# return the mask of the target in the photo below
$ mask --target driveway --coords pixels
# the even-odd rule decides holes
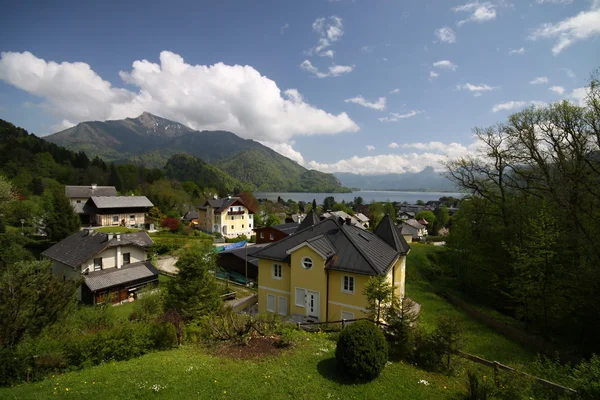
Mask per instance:
[[[156,268],[163,271],[168,272],[166,273],[176,274],[178,273],[178,269],[175,265],[177,261],[177,257],[169,256],[165,256],[163,257],[159,257],[156,264]]]

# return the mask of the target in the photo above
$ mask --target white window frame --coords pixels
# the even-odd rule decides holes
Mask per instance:
[[[356,285],[356,281],[354,276],[348,275],[342,275],[341,289],[342,293],[351,294],[355,294]],[[348,289],[346,289],[346,278],[348,278],[348,288],[352,287],[352,290]],[[350,286],[350,282],[352,283]]]
[[[282,280],[282,273],[283,267],[282,269],[282,264],[274,263],[272,265],[272,279],[278,280]]]
[[[313,260],[309,257],[303,257],[301,261],[301,264],[304,269],[308,270],[312,268],[314,264]],[[306,261],[310,262],[310,266],[308,267],[305,266],[305,262],[308,262]]]
[[[306,299],[305,301],[306,294],[306,290],[302,288],[296,288],[295,291],[295,306],[304,308],[305,307]]]
[[[253,217],[253,215],[251,214],[249,214],[249,219],[252,219]]]
[[[260,232],[260,238],[263,239],[264,239],[264,232]]]
[[[271,294],[267,294],[267,311],[273,313],[275,313],[276,302],[277,300],[275,295]],[[272,298],[272,307],[270,308],[269,309],[270,301]]]
[[[249,228],[252,228],[252,224],[250,222],[248,225]]]
[[[276,239],[275,238],[274,233],[270,233],[269,235],[269,239],[272,240]]]
[[[130,215],[129,218],[131,222],[133,220],[134,221],[136,220],[136,216],[134,215]]]
[[[277,304],[277,308],[278,314],[283,316],[287,315],[287,304],[288,300],[287,297],[279,296],[278,297]],[[284,300],[285,302],[285,307],[282,313],[281,300]]]
[[[118,225],[119,221],[119,216],[117,215],[113,215],[112,218],[112,223],[117,223]]]

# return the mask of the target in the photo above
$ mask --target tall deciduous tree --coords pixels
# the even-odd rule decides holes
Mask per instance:
[[[203,243],[192,245],[183,249],[180,254],[176,265],[179,270],[177,276],[168,283],[165,300],[166,310],[173,308],[187,321],[209,314],[218,310],[221,304],[216,280],[212,273],[216,268],[215,254],[212,246]]]
[[[328,196],[324,198],[323,205],[323,209],[325,212],[330,211],[332,210],[335,204],[335,198],[332,196]]]

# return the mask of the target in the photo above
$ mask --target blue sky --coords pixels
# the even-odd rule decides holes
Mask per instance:
[[[324,0],[278,1],[102,2],[64,1],[57,3],[21,1],[6,9],[0,30],[0,117],[42,136],[84,121],[135,117],[145,110],[199,129],[224,129],[262,142],[306,166],[329,172],[345,171],[363,173],[418,171],[429,164],[439,169],[441,158],[462,156],[474,150],[471,128],[504,121],[509,114],[528,105],[567,99],[580,103],[591,72],[600,65],[600,0],[426,1],[330,1]]]

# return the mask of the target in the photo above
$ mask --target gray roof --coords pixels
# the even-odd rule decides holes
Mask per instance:
[[[369,218],[364,215],[365,214],[360,213],[356,213],[354,216],[355,218],[361,222],[369,222]]]
[[[146,196],[109,196],[99,197],[93,196],[87,201],[92,201],[97,209],[118,208],[124,208],[139,207],[150,208],[154,206]]]
[[[76,268],[106,248],[114,247],[118,245],[133,245],[141,247],[146,247],[153,244],[153,242],[146,232],[141,232],[120,234],[120,240],[117,240],[115,235],[111,235],[112,239],[109,240],[109,234],[98,232],[94,230],[89,230],[85,229],[75,233],[59,242],[42,253],[42,255],[69,266]]]
[[[382,219],[379,224],[374,231],[374,233],[385,241],[389,245],[395,249],[401,254],[406,255],[410,249],[410,247],[402,235],[401,228],[397,227],[394,223],[390,215],[386,214]]]
[[[92,292],[113,287],[148,278],[158,277],[159,271],[154,267],[150,261],[139,262],[125,265],[121,268],[111,268],[99,271],[91,272],[84,276],[85,284]]]
[[[408,225],[416,229],[422,229],[426,227],[417,221],[418,220],[413,219],[409,219],[403,222],[403,223]]]
[[[350,219],[352,224],[359,227],[364,228],[361,222],[353,216],[350,215],[343,211],[331,211],[322,214],[322,217],[327,218],[333,216],[344,219],[345,220],[349,218]]]
[[[187,220],[198,219],[199,217],[198,212],[196,211],[188,211],[183,218],[183,220]]]
[[[257,244],[250,246],[246,248],[238,248],[230,250],[227,250],[217,253],[219,257],[219,255],[230,254],[235,256],[243,260],[246,260],[246,255],[248,263],[258,267],[258,258],[254,255],[256,253],[269,244],[269,243],[263,244]]]
[[[95,188],[91,186],[72,186],[66,185],[65,190],[66,196],[70,198],[88,198],[94,196],[117,196],[117,189],[113,186],[96,186]]]
[[[271,225],[270,228],[272,228],[273,228],[289,235],[293,234],[300,226],[300,224],[296,222],[293,222],[289,223],[275,225]],[[255,228],[254,231],[260,231],[260,230],[265,228],[269,228],[269,227],[265,227]]]
[[[210,199],[206,200],[204,204],[197,207],[200,209],[205,209],[209,206],[216,209],[215,212],[220,213],[226,209],[232,204],[237,201],[238,202],[248,209],[251,214],[252,212],[246,205],[240,197],[227,197],[229,198],[214,199]]]
[[[320,219],[317,215],[315,211],[311,209],[309,213],[306,216],[301,222],[296,232],[300,232],[300,231],[315,225],[315,224],[319,223]]]
[[[256,253],[256,257],[260,258],[290,262],[290,256],[287,251],[304,243],[310,244],[327,257],[326,268],[369,275],[377,275],[386,273],[400,254],[383,240],[373,233],[352,225],[340,224],[336,218],[328,218],[312,226],[276,242],[272,243]]]

